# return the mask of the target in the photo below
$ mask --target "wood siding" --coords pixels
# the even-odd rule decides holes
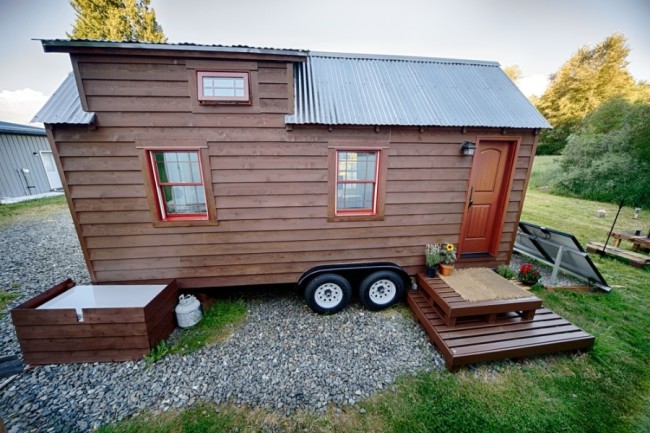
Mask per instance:
[[[292,68],[283,62],[247,61],[239,68],[236,61],[228,60],[227,67],[251,71],[252,106],[197,106],[191,96],[191,71],[198,68],[219,68],[219,61],[157,58],[149,63],[144,58],[130,64],[127,58],[75,57],[89,108],[97,113],[96,129],[63,125],[52,126],[51,134],[64,176],[74,219],[94,282],[159,281],[177,277],[180,288],[295,282],[302,273],[317,264],[387,260],[403,266],[412,275],[424,268],[424,244],[435,241],[458,242],[465,204],[472,158],[460,155],[460,142],[500,134],[501,130],[471,128],[464,133],[459,129],[391,127],[344,127],[285,127],[284,116],[292,110]],[[207,147],[219,225],[195,227],[157,227],[153,225],[136,143],[141,140],[177,143],[203,141]],[[328,222],[328,149],[343,143],[365,147],[383,147],[388,152],[385,215],[382,221]],[[508,131],[508,136],[522,136],[497,259],[468,262],[492,267],[509,260],[537,138],[531,130]]]

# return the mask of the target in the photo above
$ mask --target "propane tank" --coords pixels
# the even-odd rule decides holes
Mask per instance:
[[[179,327],[184,328],[188,328],[194,326],[201,320],[202,316],[200,302],[192,295],[179,295],[179,302],[175,309],[176,316]]]

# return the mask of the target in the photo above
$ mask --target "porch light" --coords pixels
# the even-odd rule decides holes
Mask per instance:
[[[473,156],[475,152],[476,148],[476,144],[472,142],[468,141],[466,141],[461,144],[461,151],[464,155],[469,156]]]

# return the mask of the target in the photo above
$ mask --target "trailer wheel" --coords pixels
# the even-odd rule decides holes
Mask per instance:
[[[350,284],[347,279],[337,274],[330,273],[320,275],[312,279],[307,285],[305,289],[305,299],[310,308],[317,313],[326,313],[330,314],[338,312],[347,305],[350,299],[352,290]]]
[[[362,281],[359,290],[359,297],[362,303],[368,308],[374,310],[380,310],[394,305],[402,296],[405,290],[404,282],[400,275],[391,271],[379,271],[371,274]]]

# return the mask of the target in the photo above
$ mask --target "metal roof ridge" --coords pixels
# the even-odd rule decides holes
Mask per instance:
[[[465,59],[443,58],[434,57],[414,56],[375,54],[349,53],[329,52],[309,51],[309,57],[318,57],[335,58],[357,60],[376,60],[397,61],[431,63],[460,64],[466,64],[486,66],[500,66],[500,63],[495,61],[479,60]]]
[[[14,123],[10,122],[0,121],[0,132],[18,135],[47,135],[44,128],[28,125]]]

